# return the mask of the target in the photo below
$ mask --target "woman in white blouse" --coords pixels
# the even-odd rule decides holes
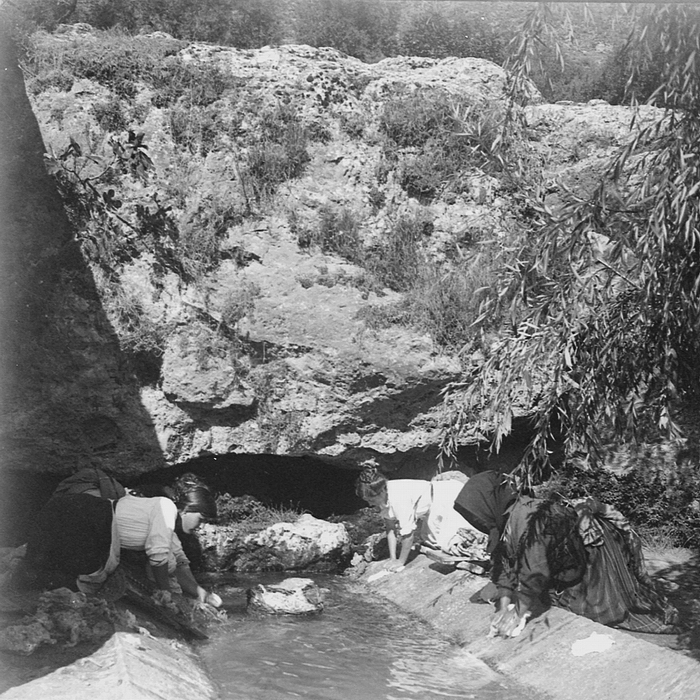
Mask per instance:
[[[387,570],[398,571],[404,567],[414,543],[420,541],[434,548],[448,552],[459,540],[458,529],[474,530],[473,526],[453,509],[454,501],[464,485],[463,481],[455,480],[386,479],[370,460],[365,465],[356,483],[356,494],[377,508],[385,522],[390,559]]]
[[[183,533],[192,533],[203,521],[216,519],[216,502],[213,494],[203,482],[190,473],[177,480],[174,490],[159,486],[151,498],[127,489],[119,486],[120,492],[103,493],[98,483],[102,474],[99,470],[88,469],[80,472],[60,484],[53,496],[37,515],[27,543],[26,572],[27,585],[41,588],[74,587],[85,593],[97,593],[119,564],[124,549],[145,552],[150,576],[161,591],[170,591],[172,574],[184,593],[210,605],[221,606],[221,599],[215,594],[209,593],[196,582],[176,531],[179,520]]]
[[[217,595],[208,592],[196,582],[176,531],[178,519],[185,534],[190,534],[203,522],[216,519],[217,514],[216,503],[213,495],[206,485],[194,476],[188,475],[177,481],[172,499],[164,496],[146,497],[130,492],[116,502],[115,519],[121,550],[145,551],[150,571],[158,588],[165,591],[170,591],[170,576],[174,575],[182,591],[204,603],[219,606],[222,602]]]

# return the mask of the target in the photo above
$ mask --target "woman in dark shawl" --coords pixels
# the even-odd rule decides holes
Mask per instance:
[[[674,633],[677,612],[659,592],[645,570],[639,540],[627,521],[619,512],[590,498],[572,504],[517,495],[501,474],[491,471],[478,474],[469,480],[455,501],[455,508],[475,527],[489,535],[489,550],[492,555],[492,580],[497,589],[498,611],[492,625],[492,633],[506,637],[518,635],[530,616],[541,612],[551,603],[606,625],[653,633]]]
[[[489,536],[488,553],[492,554],[502,534],[507,518],[508,507],[515,502],[517,495],[503,478],[503,475],[492,471],[486,471],[472,476],[455,500],[454,508],[469,522],[479,530]]]

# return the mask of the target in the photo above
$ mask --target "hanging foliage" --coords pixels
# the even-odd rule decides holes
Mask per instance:
[[[616,153],[593,194],[584,199],[569,193],[557,211],[551,211],[536,197],[530,203],[534,216],[527,242],[518,252],[498,292],[483,302],[478,325],[502,299],[512,299],[510,310],[511,331],[502,336],[479,371],[449,388],[446,398],[448,421],[442,451],[453,457],[468,426],[481,425],[497,449],[511,428],[515,407],[532,415],[534,432],[520,469],[527,482],[549,463],[552,437],[563,437],[568,453],[583,448],[595,462],[603,436],[621,439],[679,435],[672,413],[677,399],[692,399],[699,391],[697,359],[700,355],[700,78],[700,9],[685,5],[651,6],[638,16],[629,46],[640,58],[630,69],[628,89],[633,92],[646,56],[662,61],[657,84],[645,106],[635,105],[629,142]],[[516,78],[527,74],[532,45],[546,36],[547,3],[540,3],[516,47],[512,68]]]

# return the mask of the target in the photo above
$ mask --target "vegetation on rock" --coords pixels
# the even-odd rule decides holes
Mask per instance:
[[[585,464],[595,467],[606,462],[606,442],[633,443],[696,438],[682,423],[679,408],[696,405],[699,389],[695,358],[699,350],[700,277],[698,260],[700,163],[694,146],[699,138],[700,14],[695,7],[657,7],[642,17],[640,32],[630,40],[629,53],[659,57],[657,82],[641,83],[645,91],[651,90],[649,105],[662,107],[650,121],[637,111],[630,142],[613,155],[607,172],[589,198],[570,196],[554,211],[533,200],[533,232],[517,253],[511,275],[503,278],[498,294],[484,301],[482,317],[505,296],[512,299],[508,318],[513,331],[504,333],[477,374],[455,388],[450,400],[453,411],[445,449],[454,451],[462,429],[478,419],[492,425],[496,445],[510,432],[514,405],[525,396],[534,409],[533,436],[519,471],[525,484],[542,478],[551,466],[552,439],[563,439],[567,456],[586,455]],[[653,515],[661,502],[680,515],[679,540],[697,542],[695,509],[686,510],[697,498],[696,470],[678,467],[672,471],[652,470],[647,503],[657,502],[646,514],[636,509],[641,521],[660,523]],[[663,498],[652,486],[658,479],[682,482],[680,498],[665,489]],[[627,81],[634,103],[644,65],[636,64]],[[640,468],[620,479],[629,488],[646,482]],[[690,442],[690,461],[698,467],[697,442]],[[628,503],[644,496],[626,493]]]
[[[534,431],[521,471],[524,483],[538,481],[552,469],[552,442],[564,442],[571,495],[592,488],[616,503],[634,487],[641,521],[659,522],[652,500],[678,513],[697,502],[694,443],[680,411],[698,403],[696,356],[700,348],[698,251],[700,162],[697,156],[700,35],[699,11],[688,5],[649,7],[614,16],[600,51],[580,48],[570,10],[542,2],[533,7],[520,28],[437,8],[421,8],[400,18],[394,7],[357,0],[311,0],[294,7],[282,2],[211,0],[195,8],[189,3],[31,0],[24,9],[31,27],[53,30],[63,21],[83,21],[106,31],[35,32],[25,40],[28,86],[35,100],[52,99],[53,122],[84,126],[49,158],[87,258],[99,272],[100,286],[126,349],[140,359],[151,382],[173,331],[173,319],[156,316],[141,301],[120,292],[118,283],[125,266],[150,257],[158,291],[170,274],[186,285],[200,285],[227,258],[246,263],[248,253],[231,245],[227,232],[274,209],[303,250],[332,254],[363,269],[360,274],[327,273],[299,276],[301,287],[356,285],[367,295],[401,294],[401,299],[362,310],[368,327],[409,325],[430,334],[441,349],[486,358],[448,392],[445,455],[456,456],[467,426],[479,425],[496,446],[510,433],[518,405],[532,412]],[[380,98],[368,88],[373,79],[358,69],[308,76],[305,84],[280,86],[273,96],[213,60],[216,49],[190,48],[193,39],[249,48],[289,41],[335,47],[367,62],[404,54],[422,57],[473,56],[508,62],[508,105],[481,102],[440,87],[404,87]],[[592,195],[570,192],[550,207],[543,170],[531,146],[526,106],[532,95],[531,78],[549,100],[603,99],[637,109],[630,140],[617,152]],[[335,195],[302,210],[287,192],[329,154],[324,148],[336,138],[365,145],[377,155],[362,203]],[[464,200],[478,203],[487,177],[516,203],[495,234],[469,228],[440,248],[431,238],[440,210]],[[668,439],[687,442],[673,474],[643,468],[634,456],[620,477],[591,474],[585,488],[577,473],[610,462],[610,442],[659,444]],[[202,310],[218,334],[237,343],[240,324],[254,312],[259,292],[247,286]],[[302,442],[297,411],[277,412],[264,396],[259,404],[270,450],[277,450],[283,431]],[[77,120],[69,92],[80,80],[98,88],[90,110]],[[673,537],[694,542],[695,510],[689,509]],[[582,35],[595,35],[601,20],[593,9],[575,22]],[[628,41],[617,40],[621,26],[633,29]],[[267,369],[250,380],[266,386]],[[143,29],[169,34],[129,34]]]
[[[419,1],[405,0],[400,8],[392,3],[377,3],[366,0],[308,0],[293,3],[288,0],[207,0],[196,7],[183,0],[173,2],[124,0],[26,0],[22,7],[22,19],[29,28],[39,27],[52,31],[61,23],[84,22],[98,29],[119,28],[128,32],[161,31],[187,41],[204,41],[246,49],[286,43],[302,43],[317,47],[330,46],[369,63],[397,55],[443,58],[450,56],[483,58],[502,64],[509,52],[509,45],[534,3],[493,4],[485,2],[445,2],[429,7]],[[556,21],[548,23],[559,40],[557,50],[547,43],[540,52],[540,63],[533,67],[532,77],[548,99],[584,101],[598,97],[617,103],[624,99],[627,74],[622,66],[635,64],[638,57],[632,55],[624,39],[635,18],[635,6],[547,3]],[[658,64],[649,60],[643,73],[653,75]],[[650,80],[643,76],[638,84],[649,84]]]

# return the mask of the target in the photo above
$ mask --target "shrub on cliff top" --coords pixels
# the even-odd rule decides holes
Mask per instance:
[[[479,317],[481,303],[486,296],[493,292],[502,264],[499,248],[491,244],[486,244],[448,266],[443,266],[431,260],[420,247],[407,246],[404,242],[403,254],[395,257],[392,269],[396,270],[399,262],[404,261],[393,281],[393,286],[384,280],[384,285],[404,292],[404,297],[397,303],[372,307],[363,311],[361,315],[370,327],[379,328],[394,325],[411,326],[430,335],[437,345],[447,350],[464,352],[479,345],[484,334],[493,335],[501,325],[504,309],[495,310],[488,324],[482,323],[477,327],[473,324]],[[383,251],[375,257],[379,258],[387,254]],[[407,253],[413,249],[412,256]]]
[[[432,231],[432,220],[428,210],[418,207],[415,211],[399,216],[383,237],[379,238],[374,245],[365,255],[365,266],[380,288],[387,287],[395,291],[405,292],[414,288],[420,279],[421,271],[429,264],[423,250],[423,245],[426,238]]]
[[[379,118],[379,130],[392,144],[399,148],[422,148],[432,139],[447,137],[452,132],[454,124],[451,96],[441,91],[423,90],[416,94],[410,95],[399,94],[384,103]]]
[[[511,149],[505,149],[500,158],[494,157],[493,147],[498,137],[498,126],[502,119],[498,106],[486,104],[476,104],[471,100],[439,90],[427,89],[408,96],[400,95],[386,102],[379,117],[379,128],[384,137],[384,160],[396,168],[401,186],[409,195],[425,203],[445,193],[460,194],[468,190],[464,174],[469,168],[478,167],[497,172],[502,170]]]
[[[302,124],[297,110],[291,104],[279,103],[272,107],[262,111],[253,144],[248,150],[243,176],[255,200],[259,202],[272,195],[280,184],[290,179],[298,177],[303,174],[306,164],[311,160],[307,149],[308,141],[307,131]]]
[[[233,45],[242,48],[257,48],[268,44],[279,43],[284,26],[283,18],[284,13],[279,0],[200,0],[196,3],[186,0],[92,0],[86,2],[65,2],[61,0],[24,0],[20,12],[27,25],[53,31],[60,23],[77,22],[86,23],[99,29],[119,28],[131,32],[146,30],[164,32],[183,39]]]
[[[483,58],[501,64],[506,54],[505,48],[511,34],[490,25],[480,17],[467,16],[459,12],[450,12],[435,6],[419,10],[411,15],[401,30],[398,37],[399,53],[412,56],[422,56],[440,59],[452,56]]]
[[[372,62],[395,54],[395,39],[399,13],[397,8],[389,4],[372,2],[368,0],[311,0],[299,5],[296,16],[296,42],[315,46],[330,46],[366,62]]]
[[[69,75],[73,80],[83,78],[91,79],[110,89],[120,98],[134,98],[140,83],[153,89],[152,103],[157,107],[166,107],[183,97],[189,106],[206,107],[222,97],[225,92],[236,87],[240,83],[212,63],[197,64],[184,62],[178,54],[185,42],[166,37],[131,36],[115,30],[80,35],[72,38],[55,37],[41,33],[33,34],[28,43],[24,61],[31,74],[30,89],[35,92],[52,85],[64,86]],[[63,89],[71,89],[69,84]]]
[[[76,37],[59,39],[43,33],[33,34],[28,43],[24,59],[30,73],[40,79],[42,75],[52,71],[67,73],[78,79],[83,78],[94,80],[108,88],[121,98],[131,98],[136,94],[138,81],[152,84],[160,78],[164,59],[178,52],[184,44],[171,38],[132,37],[116,30],[89,34],[82,34]]]

